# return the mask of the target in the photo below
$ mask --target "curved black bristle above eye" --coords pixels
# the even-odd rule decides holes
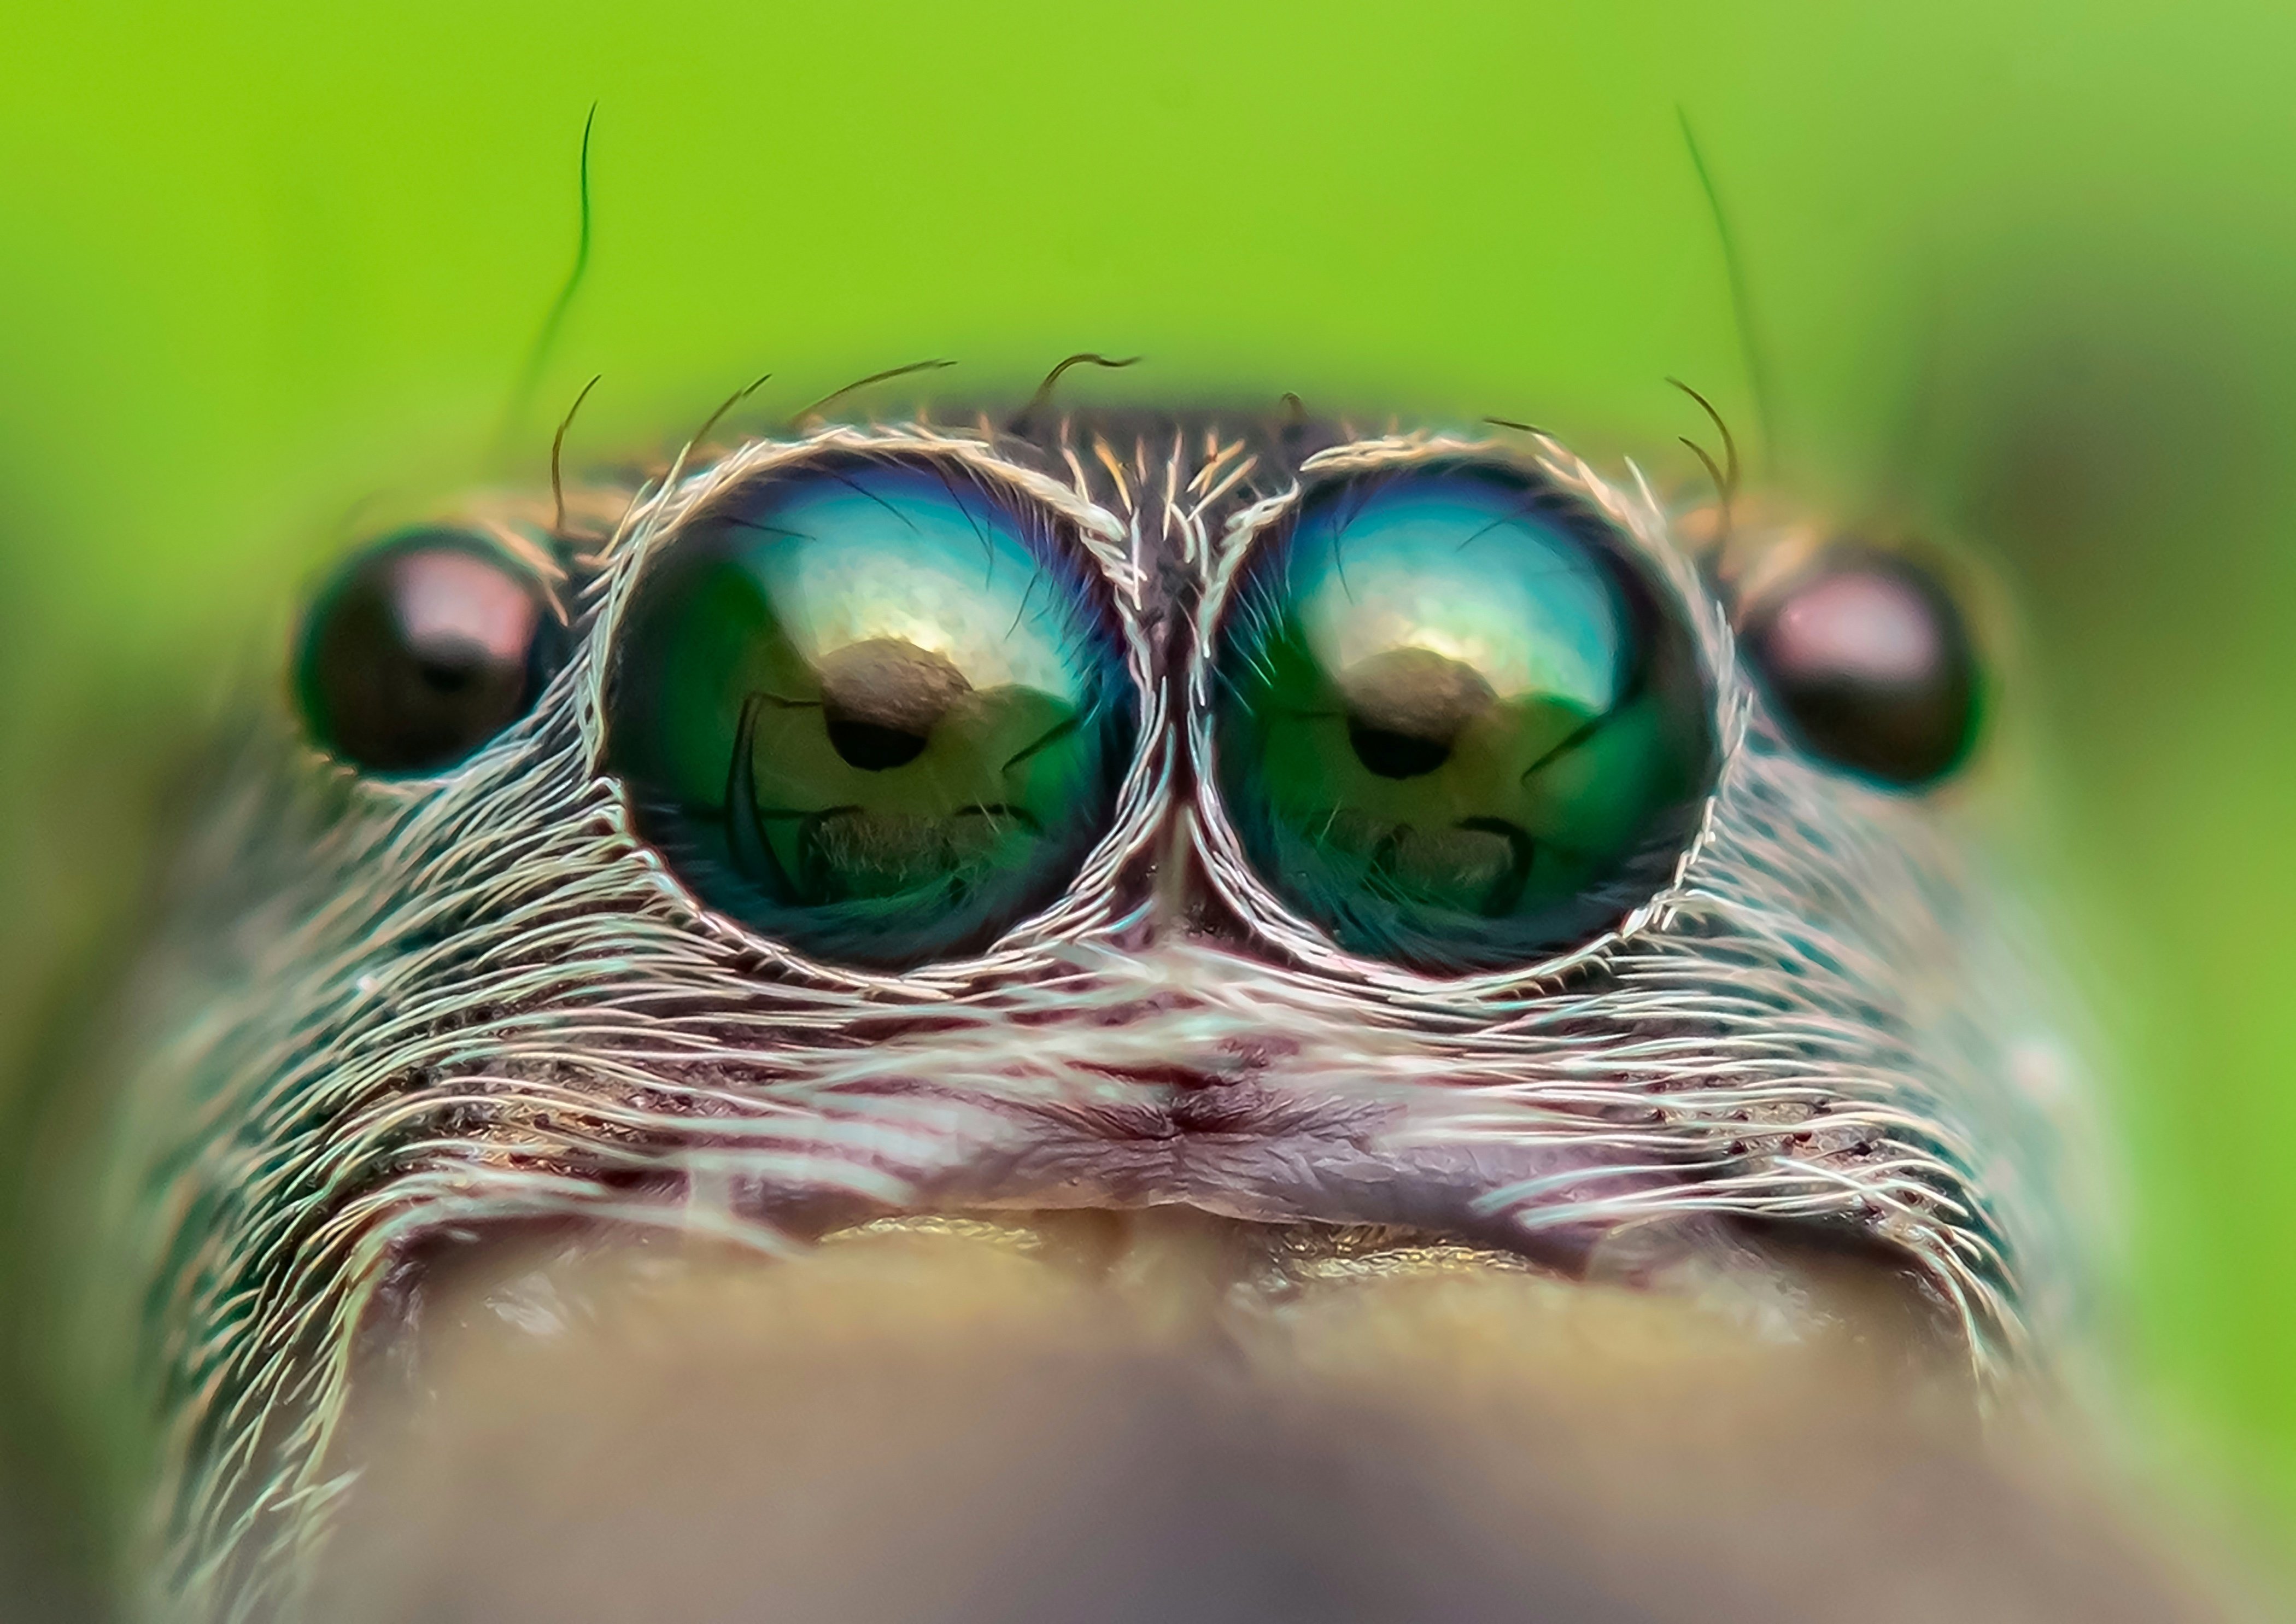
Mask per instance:
[[[1005,422],[1006,432],[1023,438],[1032,431],[1039,415],[1048,406],[1060,382],[1068,372],[1080,365],[1090,365],[1107,370],[1125,370],[1138,365],[1145,358],[1141,356],[1113,357],[1096,352],[1077,352],[1062,358],[1052,367],[1027,403]]]

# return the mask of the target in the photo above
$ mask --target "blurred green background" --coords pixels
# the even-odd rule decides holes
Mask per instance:
[[[2133,1347],[2174,1448],[2217,1464],[2269,1522],[2296,1513],[2296,954],[2283,923],[2296,899],[2296,660],[2286,656],[2296,596],[2296,119],[2286,90],[2296,10],[2261,4],[397,4],[16,6],[0,24],[0,1032],[35,1090],[60,973],[118,929],[137,894],[133,834],[167,780],[152,759],[266,658],[309,573],[373,513],[475,479],[538,477],[552,422],[585,377],[605,374],[573,436],[577,456],[653,450],[760,371],[759,422],[880,365],[951,356],[946,394],[1021,390],[1067,351],[1144,352],[1148,365],[1078,388],[1117,398],[1194,394],[1536,421],[1604,454],[1637,451],[1669,480],[1695,472],[1672,437],[1702,426],[1664,377],[1692,379],[1758,438],[1720,250],[1677,123],[1689,110],[1733,216],[1772,381],[1777,482],[1846,513],[1909,513],[1992,549],[2024,595],[2087,949],[2124,1063],[2115,1104],[2132,1151]],[[496,453],[504,400],[571,254],[577,139],[595,100],[596,255],[526,423]]]

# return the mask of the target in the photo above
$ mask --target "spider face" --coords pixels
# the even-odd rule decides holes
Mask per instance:
[[[1182,414],[1064,420],[1032,434],[928,422],[840,427],[742,444],[666,482],[578,496],[603,522],[555,532],[539,505],[450,515],[351,560],[311,609],[298,660],[297,703],[215,816],[145,977],[151,1008],[208,1012],[137,1033],[118,1167],[137,1327],[168,1425],[172,1573],[223,1587],[275,1587],[343,1463],[330,1453],[348,1391],[391,1380],[450,1257],[511,1235],[696,1234],[775,1253],[876,1224],[1050,1224],[1049,1213],[1191,1209],[1235,1227],[1238,1291],[1280,1298],[1315,1259],[1447,1258],[1662,1292],[1691,1278],[1809,1314],[1798,1236],[1850,1242],[1904,1280],[1981,1369],[2046,1358],[2079,1270],[2060,1164],[2064,1072],[2046,975],[1990,841],[1970,635],[1931,578],[1869,552],[1817,557],[1765,597],[1732,590],[1642,485],[1607,481],[1551,440],[1245,425]]]

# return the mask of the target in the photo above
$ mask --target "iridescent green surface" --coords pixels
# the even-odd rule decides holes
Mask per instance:
[[[980,946],[1054,897],[1106,829],[1126,757],[1133,704],[1125,672],[1071,552],[1046,519],[932,463],[840,460],[740,489],[650,561],[619,633],[609,716],[609,763],[628,781],[639,827],[705,901],[800,950],[832,960],[894,966]]]
[[[1465,466],[1361,477],[1314,490],[1288,529],[1260,543],[1222,631],[1216,750],[1221,791],[1250,856],[1278,893],[1347,948],[1436,972],[1517,964],[1614,922],[1661,882],[1687,833],[1708,757],[1702,691],[1686,636],[1591,517],[1502,471]]]

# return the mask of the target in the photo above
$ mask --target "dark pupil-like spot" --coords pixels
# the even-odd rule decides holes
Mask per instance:
[[[1448,743],[1351,721],[1349,739],[1359,759],[1369,771],[1382,777],[1399,780],[1427,775],[1443,765],[1450,754]]]
[[[1358,662],[1346,673],[1340,685],[1349,708],[1349,741],[1360,762],[1374,774],[1390,779],[1414,778],[1434,772],[1450,759],[1455,742],[1469,723],[1492,705],[1494,696],[1487,680],[1469,664],[1428,649],[1406,646],[1382,652]]]
[[[321,590],[308,618],[295,671],[298,697],[316,742],[350,765],[377,774],[416,774],[443,769],[464,759],[530,708],[547,673],[554,626],[537,585],[512,570],[482,539],[455,531],[424,530],[392,537],[353,559]]]
[[[476,684],[485,681],[488,674],[488,663],[483,658],[457,660],[435,655],[419,661],[421,677],[433,690],[447,695],[461,694]]]
[[[894,968],[982,947],[1060,893],[1109,826],[1136,713],[1123,663],[1076,544],[1052,516],[986,485],[961,467],[917,459],[845,455],[810,463],[730,492],[647,562],[617,633],[606,714],[608,765],[625,779],[636,826],[701,900],[818,958]]]
[[[1742,635],[1749,657],[1791,734],[1808,752],[1885,785],[1915,790],[1934,783],[1963,764],[1974,742],[1979,719],[1980,685],[1975,653],[1965,621],[1950,596],[1929,572],[1903,559],[1849,554],[1795,583],[1759,609]]]
[[[932,733],[972,686],[960,669],[947,657],[897,638],[866,638],[824,655],[819,663],[824,723],[832,744],[847,763],[865,770],[882,771],[909,765],[925,751]]]
[[[1257,544],[1219,634],[1215,775],[1236,832],[1265,883],[1344,947],[1439,973],[1521,964],[1611,925],[1663,883],[1693,826],[1712,754],[1705,689],[1687,629],[1599,518],[1512,470],[1464,463],[1339,481],[1310,492],[1289,526]]]
[[[832,715],[827,718],[824,726],[832,744],[845,762],[865,770],[882,771],[907,765],[922,755],[928,743],[927,736],[867,722],[849,719]]]

